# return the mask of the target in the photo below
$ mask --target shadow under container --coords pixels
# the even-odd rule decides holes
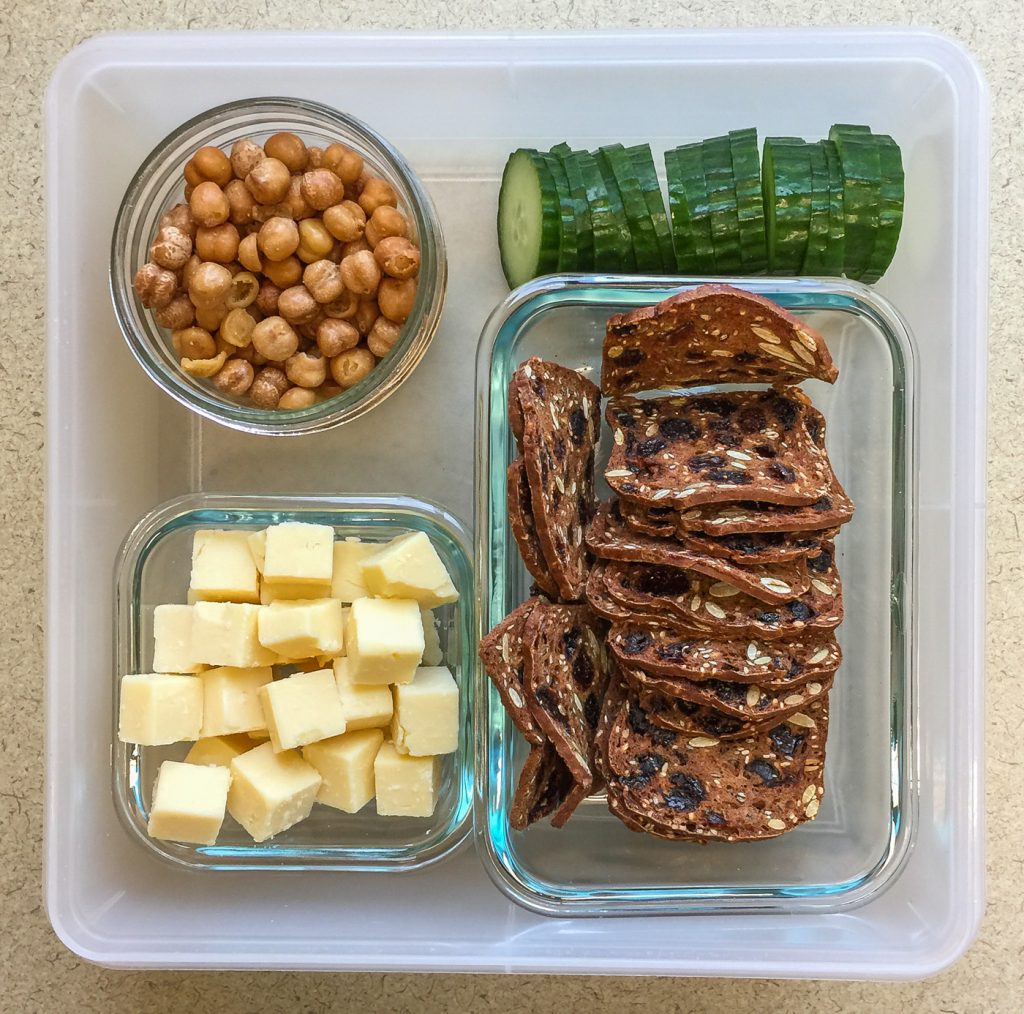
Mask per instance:
[[[394,872],[420,869],[448,857],[467,839],[471,824],[472,774],[471,724],[475,646],[475,592],[468,537],[460,522],[440,507],[414,498],[367,496],[312,497],[228,496],[193,494],[164,503],[138,521],[124,541],[116,563],[112,743],[112,785],[115,808],[127,833],[157,858],[198,870],[333,870]],[[355,815],[317,804],[308,818],[264,843],[257,843],[228,815],[216,843],[208,847],[151,839],[146,830],[154,781],[162,760],[182,760],[191,744],[150,747],[121,743],[117,738],[120,675],[151,671],[153,646],[152,622],[155,605],[170,602],[185,603],[189,584],[193,535],[198,528],[252,531],[291,520],[333,526],[338,540],[355,536],[365,542],[385,542],[405,532],[423,531],[429,536],[459,593],[459,600],[435,610],[444,664],[452,671],[460,690],[460,737],[457,752],[444,757],[438,803],[431,818],[379,817],[372,802]]]

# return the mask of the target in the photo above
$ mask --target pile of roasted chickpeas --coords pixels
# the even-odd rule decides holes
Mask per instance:
[[[414,304],[421,251],[409,237],[409,224],[391,184],[367,171],[362,157],[346,145],[308,146],[294,133],[281,132],[260,145],[246,138],[234,142],[229,155],[215,146],[199,148],[184,168],[185,200],[162,215],[148,261],[135,273],[134,290],[160,326],[171,330],[170,341],[184,371],[261,408],[300,409],[336,395],[363,380],[394,345]]]

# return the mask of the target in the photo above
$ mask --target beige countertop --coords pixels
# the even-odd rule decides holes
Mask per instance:
[[[691,0],[686,5],[657,0],[576,0],[548,3],[519,0],[445,0],[429,6],[386,0],[369,5],[343,0],[263,0],[259,3],[140,0],[8,0],[0,10],[0,95],[4,110],[0,156],[0,215],[6,239],[0,246],[1,377],[11,397],[0,401],[0,556],[3,563],[0,626],[0,855],[0,1011],[219,1011],[353,1009],[380,1011],[704,1009],[769,1012],[886,1010],[968,1012],[1016,1011],[1023,1008],[1024,854],[1019,827],[1024,805],[1024,771],[1018,751],[1024,741],[1024,707],[1016,662],[1024,598],[1020,524],[1024,463],[1013,444],[1024,410],[1019,329],[1011,324],[1024,315],[1022,225],[1024,221],[1024,81],[1020,61],[1024,9],[1018,0],[893,0],[882,6],[858,0],[760,0]],[[114,29],[226,28],[247,29],[711,27],[877,23],[931,25],[959,39],[977,55],[989,79],[993,105],[989,497],[988,758],[988,911],[978,939],[959,964],[927,982],[895,985],[741,981],[353,974],[243,973],[131,973],[103,970],[76,959],[52,935],[41,900],[43,588],[42,568],[44,215],[41,176],[41,112],[43,92],[54,65],[73,45],[98,32]]]

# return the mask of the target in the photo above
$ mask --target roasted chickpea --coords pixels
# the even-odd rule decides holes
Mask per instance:
[[[346,319],[354,317],[358,309],[359,297],[346,290],[341,294],[339,298],[330,303],[323,305],[322,309],[327,317],[341,319]]]
[[[317,392],[303,387],[292,387],[282,394],[276,408],[284,410],[295,410],[309,407],[317,402]]]
[[[390,320],[399,323],[404,323],[412,311],[417,287],[415,278],[400,280],[393,278],[386,278],[381,282],[377,295],[377,300],[381,313]]]
[[[323,214],[323,223],[332,236],[344,243],[362,239],[367,222],[365,213],[359,205],[351,201],[345,201],[325,210]]]
[[[152,309],[161,309],[168,306],[178,290],[178,279],[174,273],[153,263],[147,263],[140,267],[134,277],[134,288],[143,305]]]
[[[358,304],[356,312],[351,319],[361,336],[367,336],[376,320],[380,315],[380,310],[376,301],[369,299],[361,299]]]
[[[275,367],[266,366],[257,373],[249,390],[249,396],[252,402],[259,407],[268,408],[276,408],[284,392],[291,386],[282,370]]]
[[[259,292],[260,284],[256,277],[251,272],[243,271],[233,275],[232,282],[225,299],[225,305],[228,310],[247,307],[254,302]]]
[[[238,231],[235,225],[229,222],[225,222],[220,225],[213,227],[200,227],[197,231],[195,245],[197,254],[205,261],[213,261],[224,264],[234,261],[237,255],[240,241]]]
[[[371,251],[365,250],[346,255],[340,265],[340,274],[345,288],[361,297],[372,297],[376,292],[381,280],[381,271]]]
[[[173,330],[179,330],[189,327],[193,323],[195,316],[195,309],[187,294],[178,294],[164,307],[155,311],[154,318],[159,326]]]
[[[168,227],[174,227],[187,234],[190,238],[194,238],[197,227],[187,203],[179,203],[163,214],[158,222],[158,230]]]
[[[150,251],[151,260],[162,267],[172,271],[180,270],[187,262],[192,253],[193,244],[191,236],[182,230],[174,226],[165,226],[159,230]]]
[[[320,387],[316,393],[321,400],[326,400],[338,396],[344,390],[331,379]]]
[[[304,285],[297,285],[288,288],[281,292],[278,301],[278,314],[293,325],[308,323],[316,317],[319,309],[317,302],[309,291]]]
[[[367,345],[370,351],[378,358],[382,358],[388,354],[402,333],[402,327],[381,315],[375,322],[367,338]]]
[[[308,264],[327,257],[335,246],[335,239],[326,228],[320,219],[310,218],[298,223],[298,228],[300,240],[296,253],[300,260]]]
[[[365,251],[373,252],[363,236],[362,238],[343,244],[341,248],[342,259],[351,255]]]
[[[418,273],[420,266],[420,251],[409,239],[396,236],[391,236],[381,240],[374,249],[374,257],[379,266],[388,275],[399,280],[415,277]]]
[[[364,185],[358,199],[358,203],[369,217],[379,207],[383,205],[397,206],[397,195],[393,187],[387,181],[377,177],[371,177]]]
[[[301,190],[302,176],[291,176],[288,193],[280,206],[288,210],[283,216],[298,221],[314,216],[316,213],[306,200]]]
[[[248,138],[242,138],[233,143],[230,156],[230,164],[235,177],[243,181],[251,171],[265,156],[263,148]]]
[[[197,187],[204,181],[211,181],[222,187],[226,185],[232,176],[232,168],[228,157],[218,148],[211,146],[204,146],[196,151],[192,158],[186,165],[184,174],[188,183]]]
[[[341,353],[330,361],[330,371],[333,379],[341,388],[350,388],[364,379],[374,367],[376,362],[372,353],[363,345]]]
[[[229,203],[229,220],[238,227],[252,222],[256,204],[254,199],[242,180],[234,179],[228,183],[224,189],[224,193]]]
[[[266,317],[278,315],[278,299],[282,290],[268,278],[264,278],[261,282],[259,291],[254,304],[257,309]]]
[[[346,184],[355,182],[363,171],[363,160],[361,156],[343,144],[335,143],[325,149],[323,157],[323,166],[331,170]]]
[[[203,327],[189,327],[172,332],[171,339],[172,346],[175,352],[180,358],[201,359],[211,358],[217,354],[216,343],[211,333]]]
[[[286,199],[283,203],[269,204],[257,204],[254,209],[253,218],[254,223],[260,226],[264,223],[272,218],[278,217],[295,220],[295,216],[291,206],[288,202],[286,194]]]
[[[284,200],[290,186],[291,176],[289,169],[284,163],[273,157],[266,157],[256,164],[245,177],[245,183],[256,201],[262,204],[276,204]]]
[[[202,262],[192,273],[189,286],[189,296],[197,308],[222,304],[231,286],[232,276],[229,270],[223,265],[212,262]]]
[[[302,172],[308,164],[308,152],[305,144],[296,134],[289,132],[279,132],[268,138],[263,147],[267,156],[277,159],[286,165],[290,172]]]
[[[340,298],[345,289],[340,267],[329,260],[321,259],[308,265],[303,274],[303,282],[305,287],[316,301],[321,304],[331,303]]]
[[[206,181],[195,187],[190,199],[189,204],[193,218],[199,226],[211,227],[219,225],[227,221],[230,213],[230,205],[227,197],[221,187],[211,181]]]
[[[307,172],[302,176],[301,190],[303,196],[310,206],[317,210],[322,211],[341,202],[344,198],[344,184],[330,169],[322,168]]]
[[[307,352],[299,352],[289,357],[285,364],[285,373],[292,384],[305,388],[317,388],[327,379],[327,362],[318,351],[313,353]]]
[[[185,290],[190,289],[192,277],[204,261],[195,254],[193,254],[180,271],[181,287]]]
[[[251,344],[252,334],[257,322],[246,309],[239,307],[230,310],[222,322],[219,331],[219,336],[230,345],[236,348],[245,348]]]
[[[257,352],[272,361],[283,362],[298,350],[299,337],[289,323],[282,316],[271,316],[255,325],[251,337],[252,344]]]
[[[253,383],[255,372],[251,364],[243,359],[233,357],[228,359],[218,373],[214,375],[213,382],[218,388],[228,394],[239,396],[245,393]]]
[[[184,371],[196,377],[207,378],[215,376],[223,366],[227,359],[227,353],[220,352],[210,358],[195,359],[183,357],[180,362]]]
[[[281,289],[300,283],[302,276],[304,265],[293,255],[280,262],[265,261],[263,273]]]
[[[355,326],[345,320],[330,318],[325,318],[318,326],[316,336],[317,345],[321,353],[328,358],[332,358],[343,352],[356,347],[359,343],[360,335]]]
[[[318,146],[307,146],[308,164],[308,168],[313,169],[321,168],[323,164],[324,149]]]
[[[275,217],[264,223],[258,234],[258,246],[260,251],[268,260],[278,262],[282,261],[294,254],[299,244],[299,233],[297,225],[294,221],[280,217]]]
[[[252,272],[261,272],[263,267],[258,247],[258,233],[251,233],[243,238],[239,243],[238,258],[243,267]]]
[[[201,327],[211,332],[216,331],[220,326],[228,311],[226,306],[222,303],[205,306],[200,306],[196,308],[195,315],[196,324]]]
[[[408,223],[404,215],[395,208],[389,205],[381,205],[372,214],[369,219],[365,230],[364,237],[371,248],[375,248],[382,239],[393,236],[407,237],[408,229]]]

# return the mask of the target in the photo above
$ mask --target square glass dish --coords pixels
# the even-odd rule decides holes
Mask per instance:
[[[152,510],[134,525],[117,556],[115,579],[112,766],[114,807],[127,833],[159,858],[193,869],[404,871],[423,868],[451,854],[468,837],[471,821],[472,775],[470,732],[472,708],[475,619],[475,595],[467,536],[460,523],[440,507],[410,497],[348,496],[291,497],[194,494],[177,498]],[[460,690],[460,740],[457,752],[443,757],[442,778],[436,810],[431,818],[381,817],[370,804],[354,815],[317,804],[307,819],[265,842],[257,843],[228,815],[215,844],[207,847],[149,838],[146,828],[156,772],[164,759],[182,760],[190,743],[147,748],[117,740],[120,675],[152,671],[154,607],[165,602],[185,603],[189,584],[193,535],[197,529],[255,530],[289,520],[334,526],[336,538],[357,537],[363,541],[383,543],[408,531],[424,531],[432,541],[459,592],[459,601],[434,610],[444,663],[452,671]]]
[[[899,870],[915,839],[917,804],[914,741],[914,560],[915,476],[914,353],[911,335],[892,306],[866,286],[835,280],[742,279],[732,283],[780,303],[825,335],[841,376],[834,386],[811,380],[804,387],[828,422],[828,447],[836,472],[856,505],[856,514],[837,539],[835,552],[844,583],[846,619],[837,632],[845,657],[832,694],[825,795],[817,819],[771,841],[696,848],[632,832],[610,813],[602,796],[586,800],[562,831],[543,822],[519,833],[509,827],[511,802],[527,745],[506,715],[496,692],[481,672],[476,711],[476,832],[491,878],[512,899],[537,912],[556,916],[758,911],[836,911],[860,904],[882,891]],[[534,354],[599,378],[605,324],[610,314],[654,303],[685,287],[666,280],[563,275],[536,280],[513,293],[488,321],[478,350],[477,551],[479,587],[490,590],[480,612],[483,633],[527,597],[531,579],[522,564],[507,522],[505,472],[516,451],[508,420],[506,390],[513,370]],[[611,445],[606,422],[598,452],[598,497],[610,495],[601,475]]]

